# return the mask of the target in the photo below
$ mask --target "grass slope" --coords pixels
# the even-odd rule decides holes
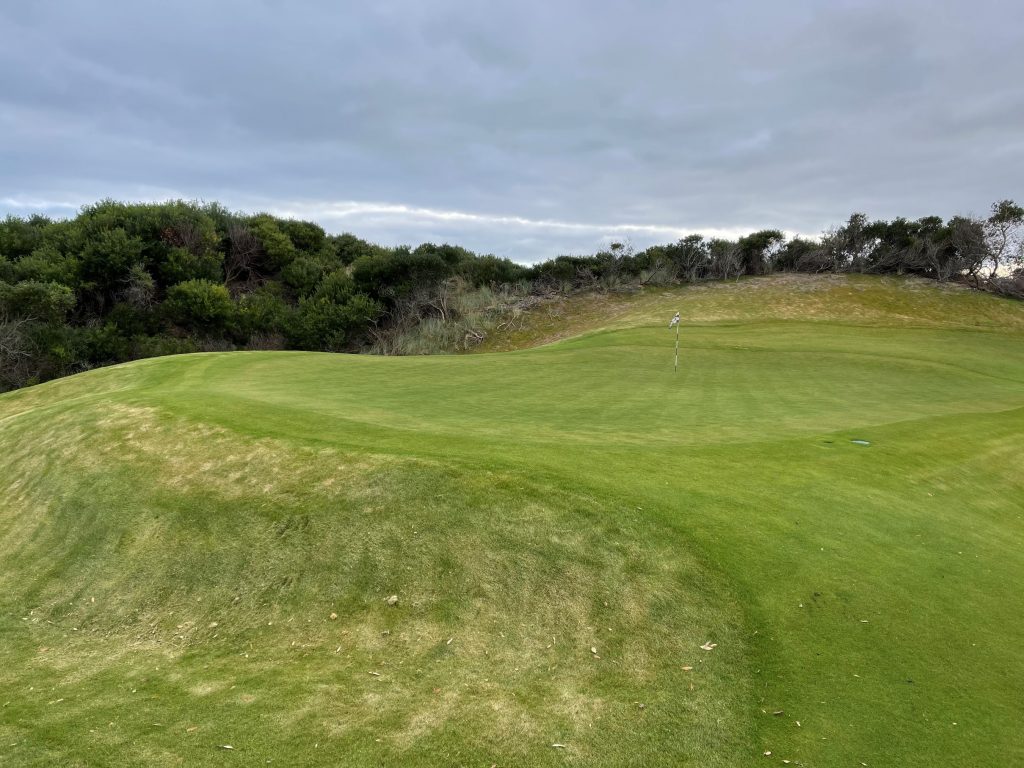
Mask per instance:
[[[296,353],[231,353],[162,358],[94,372],[3,396],[0,405],[0,763],[15,765],[255,764],[356,765],[769,765],[1006,765],[1024,762],[1020,689],[1024,676],[1024,551],[1024,306],[998,299],[893,280],[782,278],[646,293],[622,300],[587,326],[583,299],[574,328],[615,327],[529,351],[449,357],[384,358]],[[666,317],[678,308],[703,322],[685,327],[682,370],[673,376]],[[545,335],[543,316],[515,332],[524,344]]]
[[[699,284],[683,288],[648,287],[631,294],[590,293],[550,299],[533,310],[503,324],[501,329],[491,334],[475,351],[507,351],[540,345],[594,331],[662,324],[666,309],[682,310],[685,325],[728,322],[805,321],[826,321],[862,325],[942,327],[1024,331],[1024,313],[1007,309],[1006,303],[960,285],[923,279],[889,276],[784,274],[771,277]]]

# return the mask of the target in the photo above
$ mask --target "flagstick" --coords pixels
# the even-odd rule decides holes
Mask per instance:
[[[675,352],[674,373],[678,373],[679,351],[679,322],[676,325]]]

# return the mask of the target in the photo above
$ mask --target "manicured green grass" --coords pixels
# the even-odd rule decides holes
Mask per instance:
[[[896,280],[782,278],[643,293],[632,297],[574,300],[560,309],[581,336],[537,349],[496,354],[403,358],[285,353],[231,353],[162,358],[94,372],[0,397],[0,763],[7,765],[694,765],[920,766],[1024,764],[1024,598],[1024,304]],[[502,343],[528,344],[546,337],[554,315],[538,315]],[[686,316],[680,373],[672,373],[672,334],[664,325],[677,308]]]

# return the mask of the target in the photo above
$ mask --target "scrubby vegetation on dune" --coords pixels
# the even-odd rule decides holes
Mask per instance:
[[[286,352],[210,353],[158,358],[97,370],[0,396],[0,762],[12,765],[604,765],[1008,765],[1024,761],[1019,683],[1024,677],[1024,605],[1021,600],[1024,476],[1018,470],[1024,431],[1024,303],[895,276],[782,276],[682,287],[652,287],[601,301],[587,295],[550,298],[484,345],[530,347],[570,329],[572,339],[506,354],[394,357]],[[667,318],[678,308],[686,314],[681,371],[673,375]]]

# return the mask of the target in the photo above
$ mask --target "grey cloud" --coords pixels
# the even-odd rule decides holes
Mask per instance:
[[[879,0],[771,3],[735,0],[712,4],[664,2],[373,3],[304,2],[132,3],[120,1],[43,2],[4,6],[0,16],[0,198],[77,204],[108,196],[129,199],[175,195],[284,209],[297,200],[310,212],[348,201],[481,214],[480,218],[437,220],[397,212],[326,219],[323,224],[389,243],[445,238],[525,260],[594,248],[621,222],[667,230],[633,230],[637,239],[658,239],[661,232],[716,228],[735,232],[769,225],[812,234],[860,209],[876,216],[981,213],[995,199],[1022,195],[1024,92],[1018,81],[1024,66],[1024,8],[994,0],[890,3]],[[515,218],[588,224],[575,230],[508,222]]]

